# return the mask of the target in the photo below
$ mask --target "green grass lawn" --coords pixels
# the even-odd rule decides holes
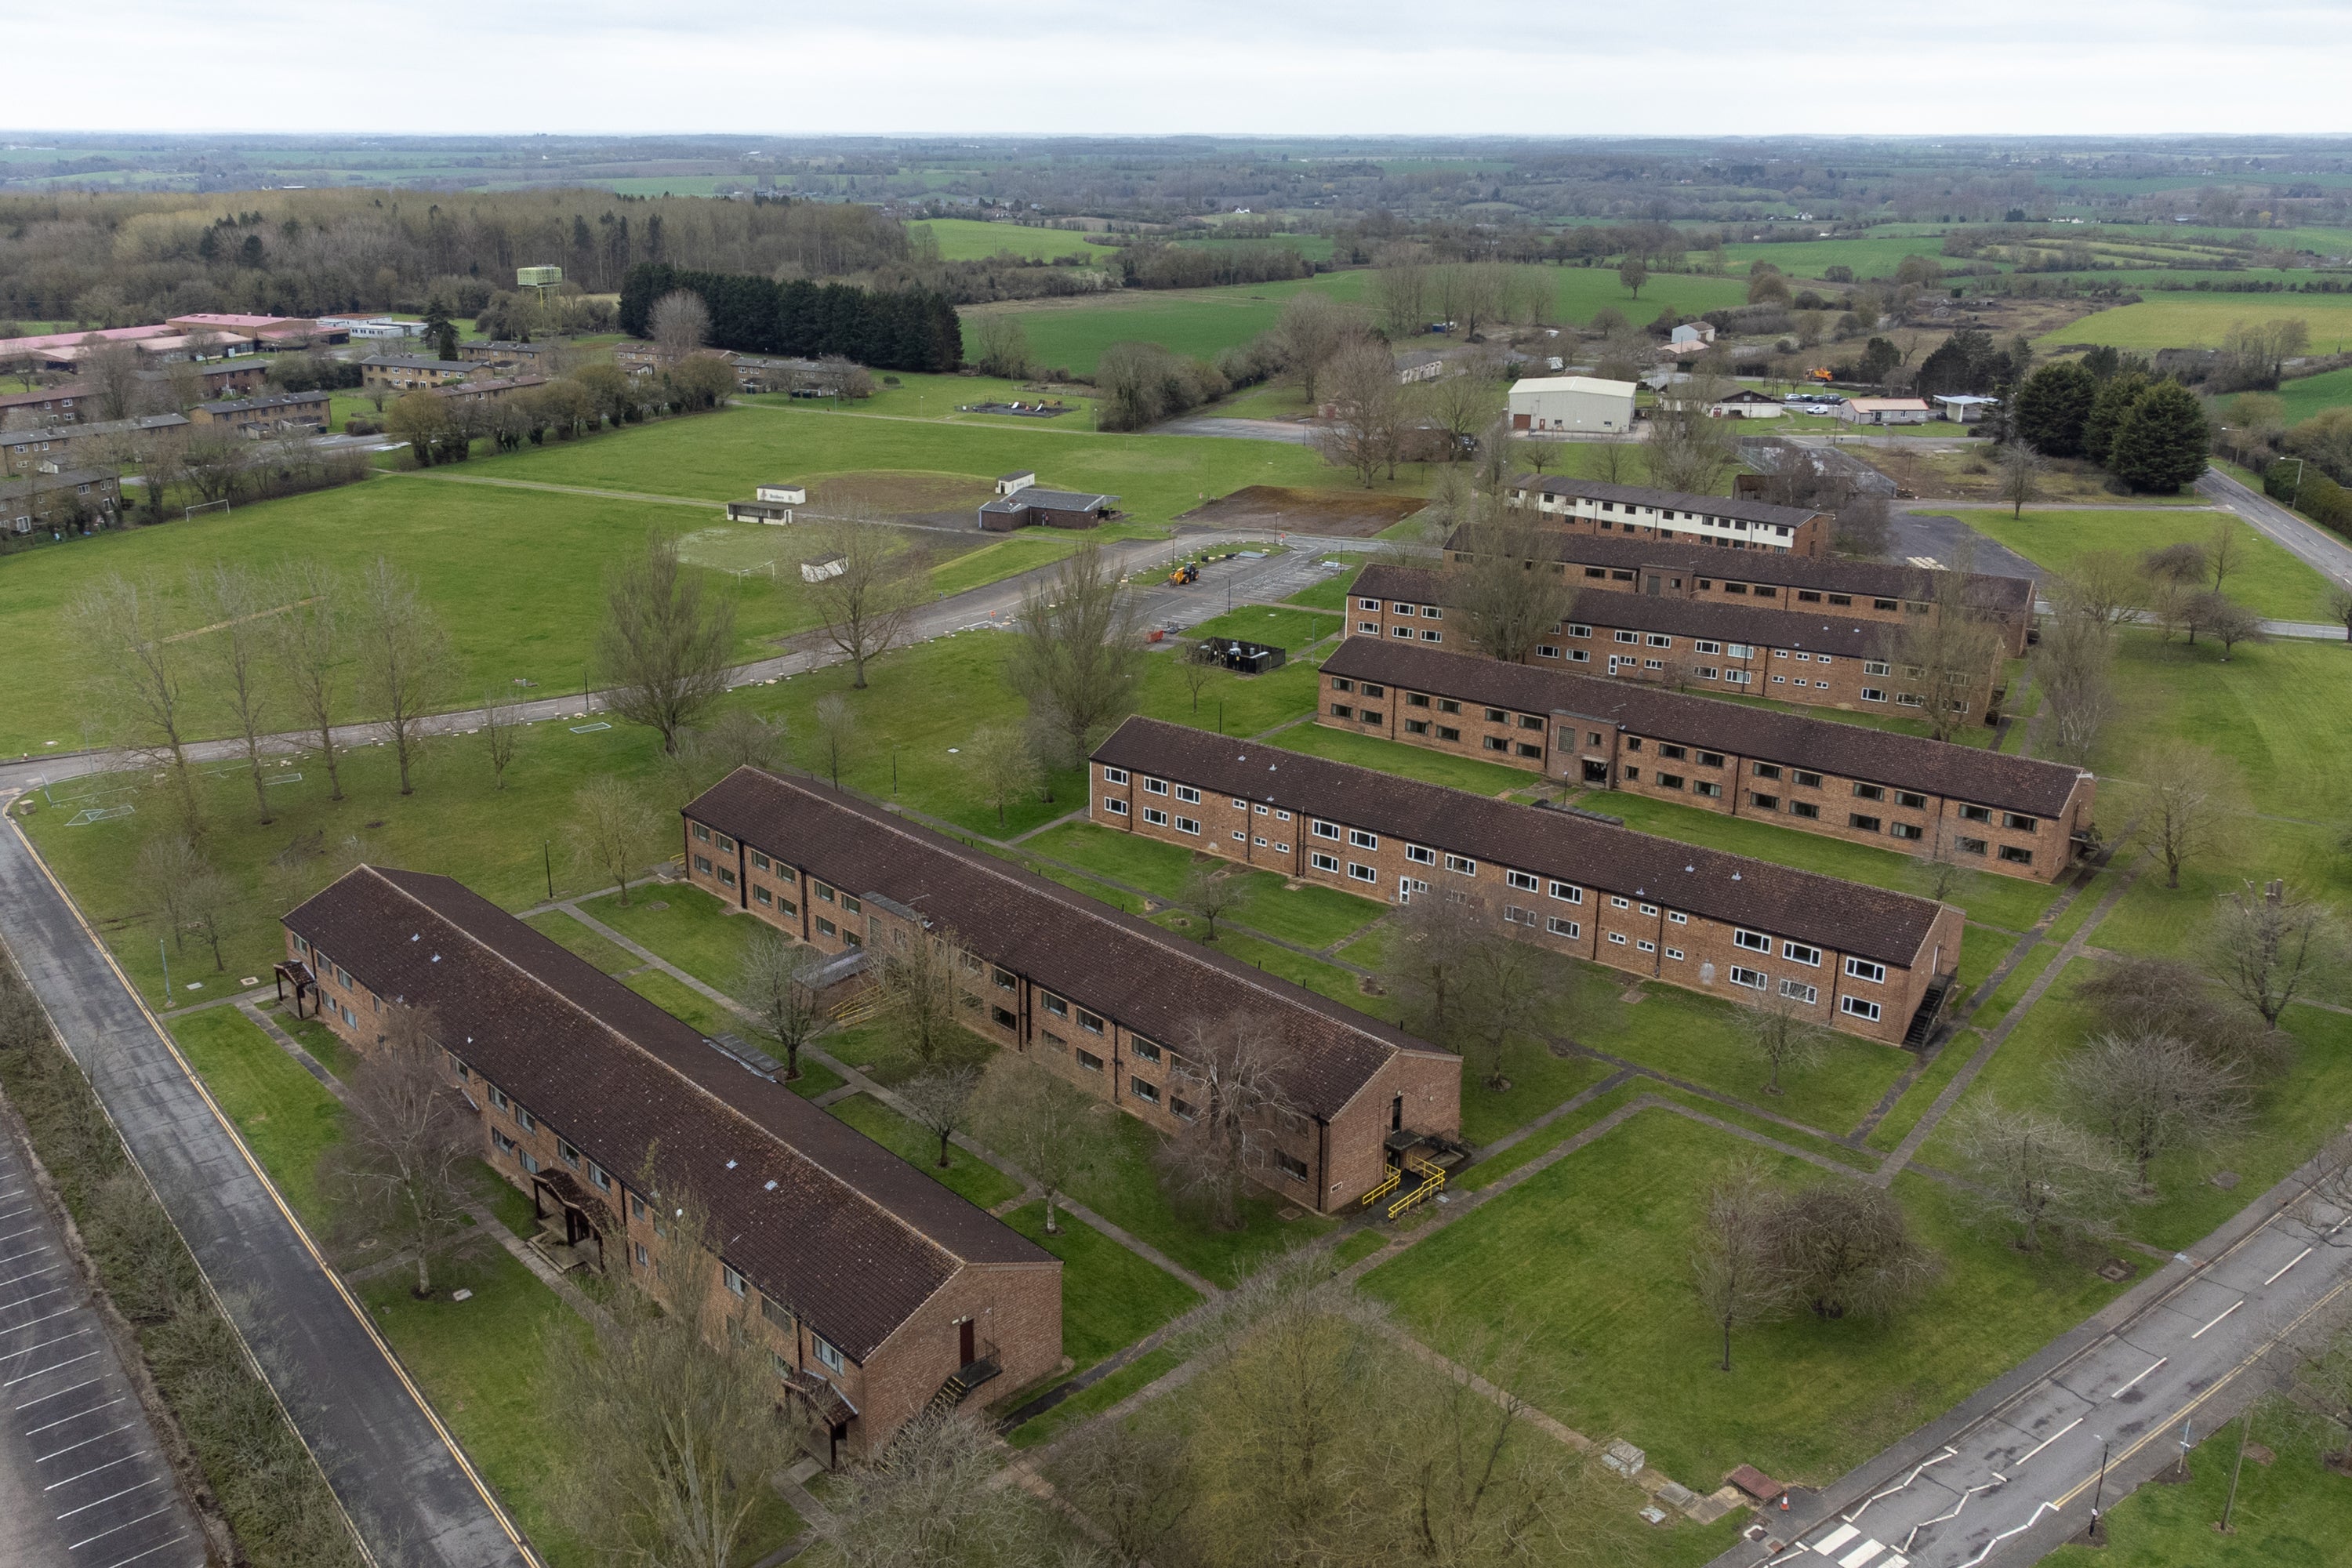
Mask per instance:
[[[2299,423],[2329,407],[2352,402],[2352,367],[2283,382],[2276,393],[2284,407],[2286,420],[2291,424]]]
[[[763,929],[751,915],[732,911],[709,892],[684,883],[633,889],[629,907],[620,907],[617,893],[581,902],[584,912],[712,987],[731,994],[739,983],[741,963],[752,942]]]
[[[1063,1260],[1063,1349],[1080,1372],[1139,1340],[1199,1303],[1201,1296],[1180,1280],[1066,1213],[1057,1213],[1058,1232],[1049,1235],[1044,1230],[1042,1201],[1014,1211],[1005,1222]]]
[[[1340,616],[1302,609],[1246,606],[1210,619],[1188,629],[1182,636],[1195,641],[1215,638],[1238,639],[1280,647],[1295,657],[1307,647],[1340,631],[1344,620]]]
[[[1065,1429],[1114,1405],[1173,1370],[1181,1362],[1176,1352],[1161,1347],[1147,1354],[1014,1429],[1008,1440],[1014,1449],[1028,1449],[1048,1442]]]
[[[2242,1426],[2235,1418],[2206,1436],[2189,1458],[2190,1479],[2182,1485],[2147,1484],[2106,1509],[2108,1544],[2101,1550],[2068,1543],[2042,1561],[2053,1568],[2269,1568],[2277,1564],[2315,1564],[2333,1560],[2352,1536],[2352,1481],[2326,1468],[2310,1418],[2277,1402],[2262,1402],[2252,1409],[2249,1440],[2274,1451],[2269,1462],[2252,1453],[2242,1468],[2236,1466]],[[2234,1468],[2239,1476],[2230,1536],[2213,1530],[2227,1501]]]
[[[1347,610],[1349,589],[1355,575],[1354,570],[1346,570],[1328,576],[1325,580],[1289,595],[1286,603],[1337,613]]]
[[[1900,1144],[1982,1043],[1977,1029],[1957,1031],[1865,1140],[1870,1148],[1889,1153]]]
[[[927,231],[936,243],[940,260],[984,259],[1003,253],[1044,261],[1067,256],[1106,259],[1118,254],[1111,248],[1088,245],[1078,232],[969,219],[936,218],[907,225],[910,235]]]
[[[1306,724],[1286,730],[1273,742],[1286,749],[1383,773],[1491,796],[1543,787],[1542,774],[1317,724]]]
[[[609,975],[642,967],[645,962],[559,909],[526,918],[525,923]]]
[[[2307,322],[2315,343],[2331,344],[2352,335],[2352,296],[2300,293],[2285,298],[2182,291],[2160,294],[2142,302],[2108,309],[2071,322],[2036,340],[2035,347],[2046,353],[2060,342],[2105,344],[2148,353],[2163,347],[2217,346],[2234,323],[2254,324],[2278,318],[2299,318]]]
[[[289,1203],[314,1228],[329,1217],[329,1205],[319,1188],[318,1167],[321,1156],[341,1138],[341,1109],[336,1099],[259,1027],[233,1007],[216,1007],[173,1022],[172,1035]]]
[[[1937,1184],[1906,1175],[1895,1188],[1923,1235],[1947,1259],[1944,1280],[1905,1317],[1885,1324],[1801,1318],[1736,1335],[1731,1374],[1718,1371],[1719,1341],[1692,1296],[1687,1252],[1699,1196],[1710,1171],[1748,1145],[1666,1112],[1645,1112],[1370,1273],[1365,1289],[1395,1303],[1416,1331],[1444,1349],[1481,1336],[1518,1348],[1517,1366],[1494,1369],[1550,1413],[1597,1439],[1622,1434],[1647,1450],[1653,1464],[1696,1489],[1744,1462],[1796,1484],[1819,1485],[1936,1415],[2109,1298],[2114,1289],[2078,1267],[2039,1267],[1958,1226]],[[1782,1182],[1813,1180],[1810,1166],[1764,1154]]]
[[[833,1103],[829,1113],[904,1158],[910,1164],[982,1208],[990,1208],[1019,1194],[1020,1184],[967,1151],[950,1146],[950,1165],[943,1170],[937,1165],[938,1142],[927,1130],[869,1096],[860,1093]]]
[[[1234,1230],[1217,1229],[1202,1218],[1178,1214],[1158,1183],[1151,1161],[1159,1136],[1134,1118],[1119,1117],[1114,1122],[1118,1136],[1112,1156],[1094,1176],[1073,1190],[1073,1197],[1195,1273],[1221,1285],[1231,1286],[1271,1254],[1310,1240],[1329,1228],[1330,1223],[1305,1210],[1296,1221],[1278,1218],[1280,1205],[1260,1193],[1244,1199],[1241,1227]]]
[[[1382,917],[1386,906],[1332,889],[1309,885],[1286,886],[1286,878],[1272,872],[1234,869],[1226,875],[1242,879],[1247,892],[1239,907],[1220,919],[1221,933],[1225,921],[1264,934],[1316,948],[1328,947]],[[1177,897],[1194,861],[1192,851],[1089,823],[1074,823],[1057,826],[1025,841],[1022,847],[1061,859],[1169,900]]]
[[[2055,573],[2066,571],[2084,554],[2095,551],[2117,552],[2131,557],[2178,542],[2209,544],[2223,514],[2171,510],[2032,510],[2020,519],[1997,510],[1954,511],[1971,527]],[[2267,617],[2286,620],[2327,620],[2324,604],[2327,584],[2319,574],[2263,536],[2240,523],[2237,533],[2246,563],[2225,579],[2222,591]]]

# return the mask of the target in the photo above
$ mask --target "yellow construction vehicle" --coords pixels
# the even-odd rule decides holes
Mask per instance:
[[[1168,581],[1172,585],[1189,585],[1198,581],[1200,571],[1198,563],[1188,562],[1180,566],[1170,574]]]

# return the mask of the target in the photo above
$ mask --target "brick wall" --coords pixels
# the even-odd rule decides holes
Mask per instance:
[[[1523,938],[1557,952],[1736,1001],[1755,1001],[1759,992],[1732,973],[1764,974],[1775,993],[1784,979],[1812,994],[1791,995],[1804,1016],[1821,1025],[1889,1043],[1900,1042],[1932,979],[1958,963],[1962,919],[1958,909],[1945,908],[1913,967],[1894,965],[1734,925],[1602,888],[1558,880],[1538,867],[1513,868],[1456,856],[1441,845],[1417,845],[1337,820],[1293,812],[1286,824],[1277,807],[1261,820],[1255,805],[1202,793],[1198,802],[1183,800],[1181,781],[1158,781],[1097,764],[1089,814],[1095,822],[1389,904],[1456,890],[1479,896]],[[1169,784],[1166,795],[1151,791],[1153,782]]]
[[[1376,735],[1435,751],[1520,767],[1573,784],[1612,789],[1909,854],[1921,854],[1937,838],[1963,867],[2052,882],[2073,865],[2072,836],[2089,827],[2095,796],[2095,781],[2081,775],[2064,808],[2054,817],[2011,812],[1927,791],[1745,757],[1737,752],[1624,731],[1613,721],[1527,713],[1433,694],[1381,687],[1326,674],[1317,722],[1326,727]]]

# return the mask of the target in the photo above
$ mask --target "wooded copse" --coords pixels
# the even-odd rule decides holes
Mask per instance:
[[[845,284],[818,285],[801,279],[782,283],[760,275],[687,270],[657,262],[633,267],[622,284],[619,317],[623,330],[639,338],[649,336],[652,305],[666,295],[680,290],[700,297],[709,311],[709,344],[745,353],[809,357],[835,353],[873,368],[922,372],[952,372],[962,363],[961,325],[955,308],[942,296],[923,289],[873,290]]]

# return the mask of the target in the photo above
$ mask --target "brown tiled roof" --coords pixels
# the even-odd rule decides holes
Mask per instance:
[[[1637,734],[1938,795],[1978,805],[2053,817],[2062,812],[2081,774],[2075,767],[1832,721],[1783,713],[1705,696],[1681,694],[1645,685],[1444,651],[1392,639],[1351,636],[1325,660],[1324,672],[1540,715],[1561,711],[1615,723]]]
[[[1635,570],[1647,566],[1727,580],[1880,597],[1920,598],[1928,587],[1928,574],[1920,568],[1887,563],[1806,556],[1777,551],[1737,551],[1704,544],[1547,529],[1549,558],[1574,564]],[[2030,606],[2034,585],[2030,579],[1975,573],[1969,578],[1969,599],[1974,606],[2014,612]],[[1449,551],[1465,548],[1465,533],[1460,530],[1448,542]]]
[[[1714,851],[1570,815],[1503,801],[1140,717],[1129,719],[1094,754],[1096,761],[1226,795],[1272,802],[1330,820],[1512,868],[1896,964],[1913,966],[1941,906],[1929,900]]]
[[[1245,1010],[1280,1019],[1294,1055],[1286,1087],[1304,1111],[1328,1117],[1344,1107],[1396,1052],[1446,1053],[1370,1016],[894,816],[871,804],[806,781],[742,768],[684,808],[687,815],[844,889],[877,892],[913,907],[977,953],[1120,1024],[1181,1049],[1192,1028]]]
[[[1513,489],[1533,489],[1547,493],[1637,507],[1697,512],[1707,516],[1763,522],[1794,528],[1822,513],[1818,509],[1781,506],[1748,498],[1702,495],[1610,483],[1562,475],[1540,476],[1530,473],[1515,477],[1510,482]]]
[[[617,1178],[635,1179],[651,1145],[658,1144],[658,1170],[688,1185],[709,1211],[711,1235],[724,1258],[856,1360],[870,1354],[965,1264],[1053,1266],[1052,1256],[783,1086],[746,1070],[684,1023],[457,883],[445,877],[363,866],[288,914],[284,922],[380,995],[432,1009],[445,1045]]]
[[[1598,626],[1863,658],[1885,658],[1900,629],[1896,624],[1703,601],[1603,591],[1580,594],[1569,619]],[[1398,602],[1451,604],[1451,590],[1443,574],[1424,568],[1374,564],[1362,568],[1351,591]]]

